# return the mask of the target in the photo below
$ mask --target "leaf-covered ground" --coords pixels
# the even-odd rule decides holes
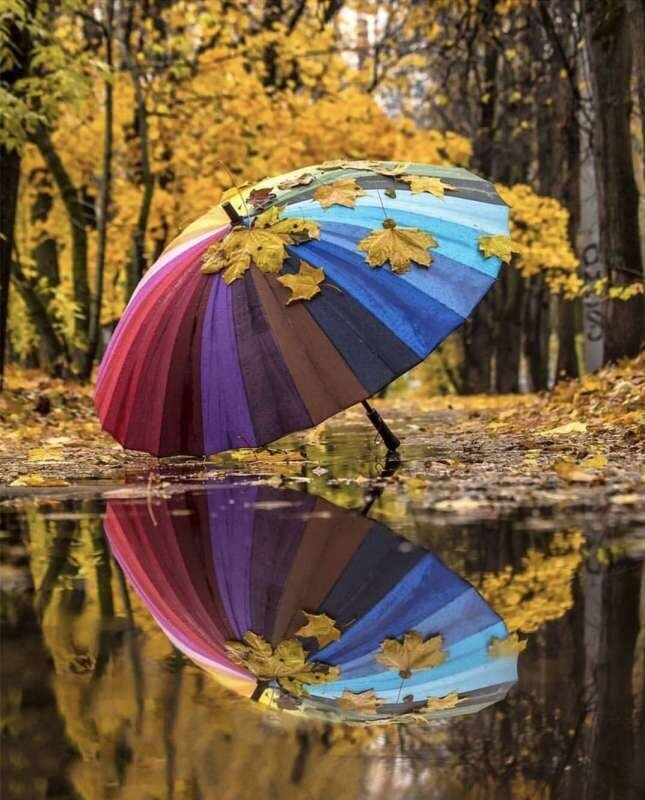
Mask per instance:
[[[10,373],[7,392],[0,396],[0,494],[5,497],[44,494],[103,493],[122,483],[141,483],[120,491],[153,493],[172,490],[173,482],[242,475],[295,488],[308,484],[308,490],[359,508],[371,497],[387,518],[404,517],[409,509],[435,519],[495,519],[520,511],[563,516],[590,511],[631,523],[643,521],[644,483],[643,413],[645,389],[645,357],[558,386],[550,395],[441,397],[424,400],[411,399],[377,402],[380,411],[401,438],[401,465],[386,465],[384,450],[360,407],[351,409],[313,430],[285,439],[268,449],[239,451],[198,461],[181,458],[158,460],[143,454],[125,451],[99,428],[92,405],[90,389],[28,373]]]

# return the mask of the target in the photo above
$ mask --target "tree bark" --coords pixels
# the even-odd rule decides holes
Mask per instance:
[[[111,75],[104,81],[104,122],[102,175],[98,207],[97,232],[98,237],[96,263],[94,294],[91,301],[90,312],[88,343],[83,373],[85,379],[89,378],[97,352],[101,327],[100,322],[102,306],[108,223],[108,216],[111,193],[113,144],[113,88],[112,83],[114,0],[108,0],[106,8],[106,20],[103,32],[105,40],[106,63]]]
[[[600,245],[607,268],[611,286],[620,286],[643,279],[638,212],[639,198],[634,171],[630,125],[631,95],[631,56],[630,23],[624,0],[585,0],[585,24],[588,38],[594,103],[596,107],[594,149],[600,217]],[[613,300],[608,302],[605,361],[613,361],[623,356],[636,356],[641,349],[643,329],[643,295],[638,295],[628,301]]]
[[[4,372],[8,343],[9,294],[10,290],[11,262],[14,239],[14,232],[20,172],[20,156],[17,151],[13,150],[9,153],[3,145],[0,149],[0,171],[3,177],[3,197],[0,206],[0,392],[4,385]]]

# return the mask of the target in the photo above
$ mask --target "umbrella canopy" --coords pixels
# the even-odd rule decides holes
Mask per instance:
[[[154,504],[152,517],[147,501],[109,500],[105,526],[112,551],[151,614],[178,648],[232,690],[266,703],[348,720],[397,719],[410,713],[429,717],[471,713],[503,698],[517,677],[517,653],[499,643],[510,642],[504,622],[469,583],[450,570],[431,553],[400,538],[384,526],[310,495],[264,487],[222,483],[204,491],[177,495]]]
[[[158,455],[214,453],[234,448],[263,445],[296,430],[304,429],[373,394],[426,357],[465,320],[496,279],[503,258],[509,258],[508,211],[491,184],[462,169],[382,162],[327,162],[227,193],[226,200],[185,229],[143,277],[116,329],[100,367],[95,402],[103,427],[126,447]]]

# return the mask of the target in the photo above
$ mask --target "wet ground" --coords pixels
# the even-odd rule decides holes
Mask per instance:
[[[518,408],[479,410],[395,411],[393,424],[405,433],[400,465],[386,460],[382,448],[357,414],[350,413],[320,431],[288,441],[279,450],[196,463],[178,459],[150,469],[148,460],[114,470],[105,463],[93,478],[69,480],[62,486],[16,486],[0,489],[3,602],[3,798],[340,798],[641,798],[645,792],[645,570],[645,516],[639,458],[625,429],[555,431],[554,424],[516,425]],[[229,605],[220,602],[222,619],[237,615],[232,598],[241,579],[247,581],[256,620],[259,606],[273,632],[281,605],[270,597],[275,585],[292,588],[297,553],[303,593],[326,573],[330,551],[316,553],[315,542],[329,539],[334,557],[354,537],[373,536],[393,554],[375,566],[351,555],[352,580],[362,586],[360,597],[328,591],[315,610],[334,609],[343,637],[382,598],[401,585],[409,558],[439,563],[449,584],[467,589],[527,647],[517,655],[518,681],[508,680],[489,665],[479,682],[461,677],[421,696],[402,686],[379,714],[341,711],[337,699],[320,687],[322,702],[299,697],[277,708],[281,691],[254,692],[255,704],[202,653],[200,667],[191,656],[219,635],[207,629],[216,593],[199,554],[173,556],[169,542],[213,541],[212,516],[226,528],[226,542],[249,533],[248,509],[261,518],[261,531],[253,533],[256,563],[273,565],[262,579],[256,565],[245,578],[237,567],[240,555],[209,549],[213,571],[226,556]],[[457,619],[442,628],[449,659]],[[413,629],[416,598],[399,606]],[[444,698],[444,708],[425,714],[428,696]],[[304,559],[298,524],[314,547]],[[161,585],[165,611],[150,598]],[[383,636],[395,622],[383,617]],[[439,590],[430,581],[421,597]],[[139,536],[140,550],[125,547]],[[328,585],[341,584],[338,569]]]

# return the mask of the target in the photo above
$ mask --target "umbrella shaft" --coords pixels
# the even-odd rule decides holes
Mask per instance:
[[[362,404],[370,421],[383,440],[389,452],[394,451],[400,446],[400,441],[390,429],[376,410],[366,401],[362,401]]]

